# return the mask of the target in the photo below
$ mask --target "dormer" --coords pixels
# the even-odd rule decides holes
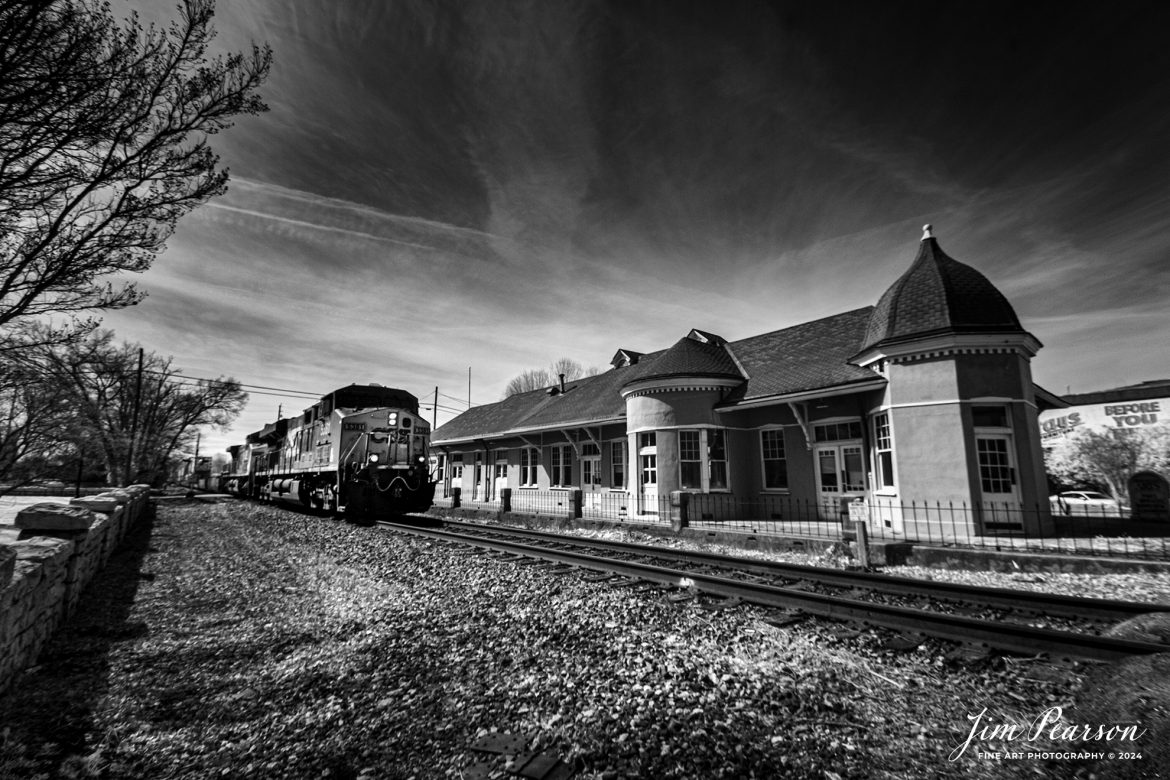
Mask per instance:
[[[726,340],[720,336],[704,331],[697,329],[693,329],[688,333],[687,338],[698,342],[715,346],[721,346],[726,344]]]
[[[611,365],[616,369],[636,365],[644,354],[636,351],[625,349],[619,349],[611,360]]]

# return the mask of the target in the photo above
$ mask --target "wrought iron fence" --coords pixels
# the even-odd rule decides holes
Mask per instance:
[[[854,520],[862,520],[871,540],[922,545],[1170,560],[1170,521],[1137,520],[1125,509],[1105,506],[1072,507],[1060,504],[1028,507],[1016,504],[903,503],[880,497],[813,501],[783,496],[738,497],[733,495],[678,492],[661,496],[612,491],[592,493],[573,490],[518,490],[506,490],[487,501],[467,501],[453,495],[436,499],[436,504],[529,514],[587,518],[642,524],[658,524],[757,534],[837,540],[851,536]]]

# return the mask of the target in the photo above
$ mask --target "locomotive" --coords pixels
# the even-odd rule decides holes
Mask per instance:
[[[231,468],[220,476],[220,491],[241,497],[293,504],[330,513],[339,512],[352,519],[426,511],[432,504],[436,482],[431,479],[428,462],[431,427],[418,413],[418,398],[406,391],[375,384],[351,385],[327,394],[300,415],[280,419],[247,436],[246,443],[229,447]]]

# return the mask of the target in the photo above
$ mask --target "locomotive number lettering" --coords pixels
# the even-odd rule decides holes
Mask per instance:
[[[343,425],[343,430],[348,431],[366,431],[366,423],[360,422],[345,422]]]

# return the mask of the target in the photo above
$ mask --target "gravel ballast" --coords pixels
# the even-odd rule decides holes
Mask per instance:
[[[503,757],[468,748],[490,732],[520,736],[530,751],[549,751],[586,778],[766,778],[1089,777],[1092,764],[1055,758],[985,758],[978,753],[1008,750],[1058,753],[1102,749],[1098,743],[977,738],[956,758],[977,714],[986,709],[983,723],[1032,722],[1053,706],[1078,723],[1074,701],[1088,669],[1023,658],[958,663],[943,660],[944,646],[929,640],[907,653],[883,649],[889,635],[813,620],[779,628],[752,607],[706,610],[697,602],[586,581],[583,575],[502,561],[439,543],[274,508],[235,502],[163,506],[93,584],[75,615],[29,672],[0,701],[0,777],[451,778],[506,775]]]

